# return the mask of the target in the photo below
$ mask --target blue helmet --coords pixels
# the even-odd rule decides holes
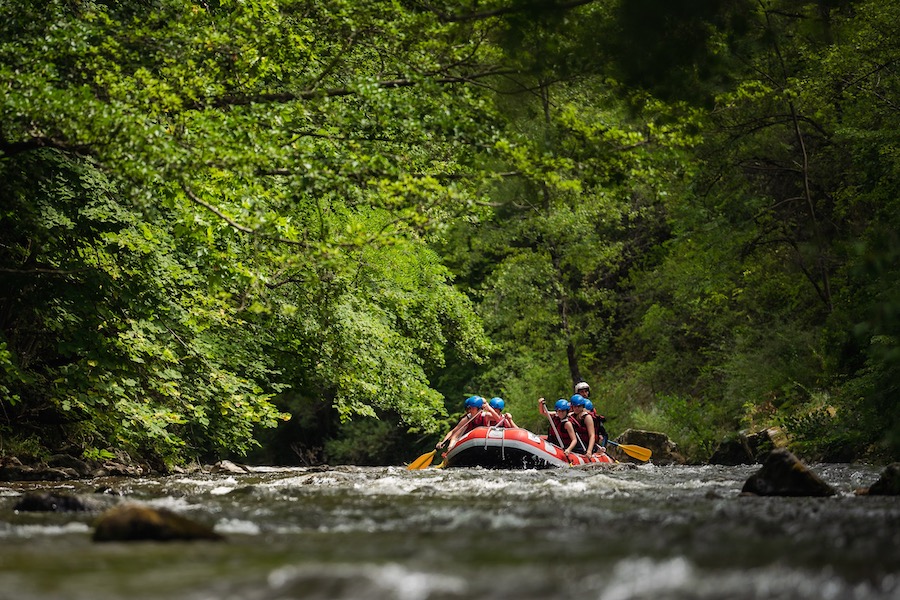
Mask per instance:
[[[473,407],[478,408],[482,408],[484,403],[484,398],[477,396],[471,396],[465,400],[465,408]]]
[[[570,398],[570,402],[572,406],[584,406],[587,401],[583,396],[579,394],[575,394]]]
[[[593,410],[593,404],[590,400],[586,400],[584,405],[586,410],[589,411]]]
[[[494,397],[489,401],[489,405],[496,410],[501,411],[504,409],[505,403],[503,399],[499,397]]]
[[[555,404],[555,410],[564,410],[568,411],[570,408],[570,404],[567,400],[563,399],[558,399]]]

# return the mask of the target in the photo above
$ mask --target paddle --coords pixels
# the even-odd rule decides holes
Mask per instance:
[[[621,444],[611,440],[607,440],[607,443],[617,446],[628,455],[638,460],[645,462],[651,458],[652,452],[650,449],[635,445]]]
[[[431,450],[433,451],[424,454],[419,457],[414,461],[406,468],[409,470],[417,470],[427,468],[431,463],[433,459],[436,454],[437,450]]]

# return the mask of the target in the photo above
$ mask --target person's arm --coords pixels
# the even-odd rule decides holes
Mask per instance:
[[[455,435],[467,422],[469,418],[467,413],[461,419],[444,437],[434,448],[439,449],[449,440],[453,440]]]
[[[538,399],[538,407],[540,414],[546,416],[548,413],[544,403],[545,399],[542,397]]]
[[[499,421],[504,417],[499,413],[492,407],[486,402],[483,406],[483,412],[486,412],[490,418],[495,424],[501,422]]]
[[[590,415],[587,415],[584,420],[585,426],[587,430],[588,434],[588,441],[587,446],[586,453],[589,457],[593,453],[596,440],[596,436],[593,419]]]
[[[506,419],[507,425],[510,428],[519,428],[515,423],[511,414],[512,413],[506,413],[504,417]]]
[[[574,430],[572,423],[566,420],[564,424],[564,428],[569,436],[570,442],[569,446],[565,450],[566,454],[570,453],[578,442],[578,439]]]

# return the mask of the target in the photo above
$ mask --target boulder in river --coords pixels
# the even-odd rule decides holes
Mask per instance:
[[[214,532],[212,528],[165,509],[160,509],[136,503],[127,503],[107,510],[97,520],[93,537],[94,541],[172,541],[209,540],[214,541],[223,540],[222,536]]]
[[[208,469],[212,473],[223,473],[239,475],[247,474],[250,472],[248,468],[242,465],[240,465],[228,460],[221,460]]]
[[[772,427],[750,434],[742,433],[721,442],[709,460],[709,464],[731,466],[760,463],[764,462],[769,452],[777,448],[787,447],[787,437],[781,429],[776,427]]]
[[[835,495],[836,491],[805,465],[790,451],[781,448],[771,451],[761,469],[747,479],[741,492],[763,496],[808,496],[821,497]]]
[[[63,492],[47,491],[34,491],[26,493],[14,506],[12,510],[23,512],[98,512],[109,507],[110,503],[99,498],[84,497]]]
[[[878,479],[873,485],[866,489],[861,490],[857,493],[861,495],[900,495],[900,463],[892,463],[886,467]]]
[[[755,463],[756,461],[747,443],[746,435],[740,434],[739,435],[722,440],[716,448],[709,460],[709,464],[716,465],[733,466],[751,464]]]

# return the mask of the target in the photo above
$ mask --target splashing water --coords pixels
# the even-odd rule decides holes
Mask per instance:
[[[840,494],[831,498],[761,498],[740,496],[741,485],[758,467],[644,467],[510,471],[338,467],[330,470],[260,468],[245,476],[206,475],[59,484],[23,483],[0,486],[0,600],[213,599],[284,600],[294,598],[399,600],[585,598],[604,600],[693,599],[884,600],[900,598],[900,498],[853,496],[852,489],[875,482],[879,470],[873,467],[843,465],[813,466]],[[37,489],[87,493],[101,485],[119,488],[128,497],[211,524],[228,540],[223,543],[166,543],[95,544],[91,540],[93,514],[15,513],[11,508],[23,492]]]

